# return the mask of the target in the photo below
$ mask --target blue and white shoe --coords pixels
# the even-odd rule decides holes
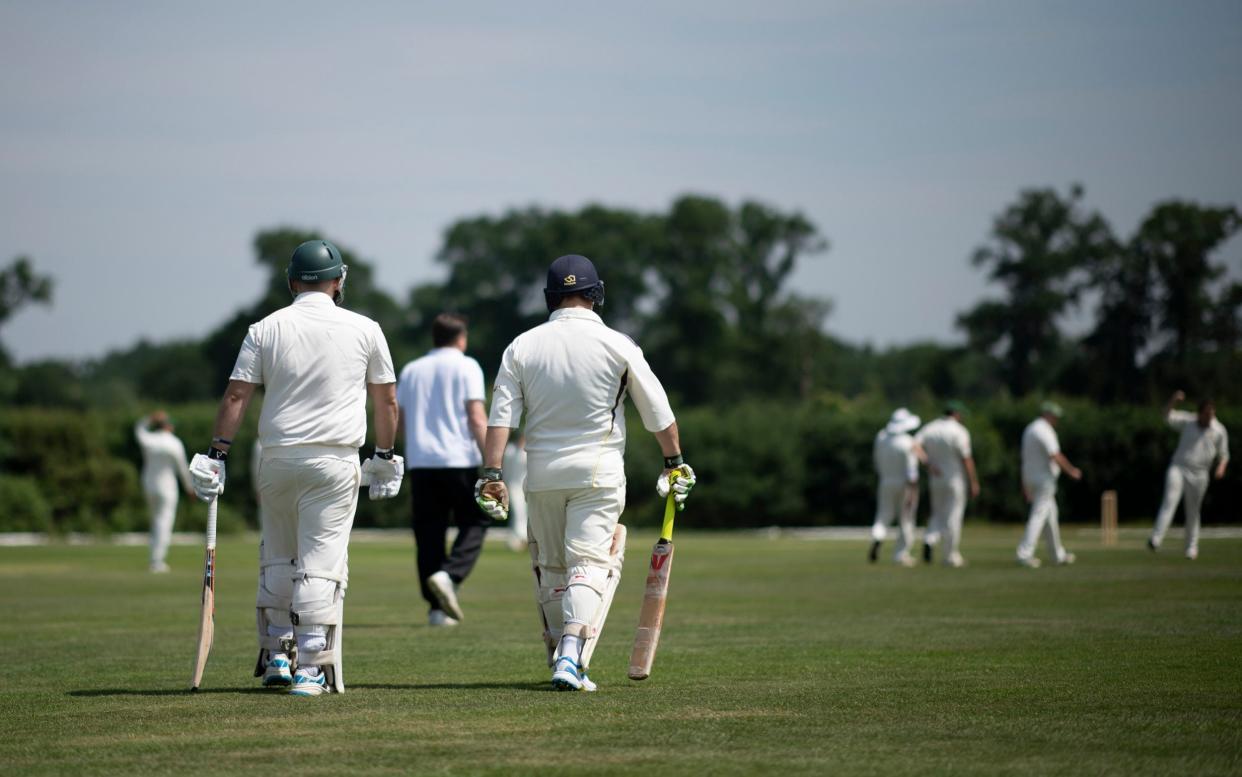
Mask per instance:
[[[290,662],[287,655],[282,653],[278,653],[271,656],[265,668],[262,679],[263,687],[289,687],[293,681]]]
[[[556,661],[551,681],[554,688],[559,691],[583,690],[583,685],[580,668],[577,662],[567,656],[561,656]]]
[[[326,682],[326,674],[322,671],[312,675],[300,668],[294,676],[292,687],[289,691],[291,695],[302,696],[316,696],[328,693],[329,689]]]

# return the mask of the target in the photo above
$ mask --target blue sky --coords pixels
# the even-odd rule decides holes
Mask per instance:
[[[531,204],[574,209],[589,201],[657,211],[685,192],[761,200],[809,215],[833,244],[828,253],[805,260],[795,280],[800,290],[834,299],[830,332],[879,345],[925,339],[954,340],[953,316],[988,292],[967,256],[986,235],[990,219],[1024,187],[1085,184],[1088,202],[1127,234],[1154,202],[1171,197],[1242,205],[1242,2],[916,2],[460,3],[122,3],[0,2],[0,263],[24,253],[58,280],[54,307],[21,312],[0,334],[17,359],[96,356],[137,341],[200,336],[257,295],[261,281],[249,245],[257,230],[287,224],[322,229],[376,264],[379,279],[401,300],[413,284],[443,277],[433,260],[443,228],[459,217]],[[1234,240],[1221,257],[1242,275],[1242,241]]]

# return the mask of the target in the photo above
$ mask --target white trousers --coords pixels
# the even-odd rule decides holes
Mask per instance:
[[[271,571],[259,585],[266,584],[270,593],[289,601],[291,610],[302,611],[324,608],[333,604],[339,581],[316,576],[314,571],[323,571],[345,579],[348,573],[348,542],[358,500],[361,467],[357,460],[323,457],[303,459],[265,458],[260,465],[259,487],[263,504],[260,555],[263,562],[282,560],[290,563],[285,566],[268,567]],[[289,613],[269,608],[269,618],[273,625],[291,627]]]
[[[524,478],[521,482],[510,484],[508,489],[509,499],[509,526],[513,539],[526,542],[528,538],[527,500],[524,488]]]
[[[150,562],[153,567],[165,563],[179,499],[178,490],[175,488],[144,492],[150,513]]]
[[[606,570],[612,565],[611,547],[614,533],[625,503],[625,486],[617,488],[588,488],[530,492],[526,494],[529,513],[529,536],[537,545],[539,567],[554,575],[566,575],[572,567],[593,567]],[[579,612],[580,608],[591,606],[577,597],[565,596],[562,601],[563,623],[591,623],[596,612]]]
[[[1024,535],[1017,549],[1017,558],[1025,560],[1033,557],[1041,533],[1044,535],[1049,553],[1058,564],[1066,559],[1066,552],[1061,542],[1059,531],[1059,514],[1056,498],[1056,479],[1050,477],[1034,483],[1026,484],[1031,496],[1029,516]]]
[[[966,486],[963,478],[957,477],[952,478],[934,477],[930,480],[931,513],[925,538],[925,543],[935,546],[944,535],[943,559],[947,562],[959,556],[960,543],[963,518],[966,505]]]
[[[1162,503],[1159,510],[1151,538],[1153,544],[1159,546],[1170,526],[1180,499],[1184,509],[1185,533],[1185,549],[1188,553],[1197,552],[1200,524],[1200,510],[1211,478],[1207,470],[1196,470],[1173,464],[1167,469]]]
[[[918,498],[916,493],[910,503],[907,503],[906,496],[908,484],[902,481],[894,482],[882,482],[877,489],[877,510],[872,528],[872,537],[875,542],[882,542],[886,537],[888,528],[893,522],[895,518],[899,519],[898,538],[894,559],[899,561],[909,555],[909,549],[913,543],[915,518],[917,511]]]

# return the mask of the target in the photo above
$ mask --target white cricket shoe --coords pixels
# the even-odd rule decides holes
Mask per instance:
[[[429,612],[428,619],[428,625],[432,627],[448,627],[455,626],[459,624],[458,620],[450,616],[444,611],[440,609],[434,609]]]
[[[556,660],[555,668],[551,680],[554,689],[559,691],[578,690],[584,690],[584,685],[581,678],[580,669],[577,662],[567,656],[562,656]],[[591,690],[595,690],[593,682]]]
[[[1196,560],[1198,556],[1198,548],[1190,548],[1185,551],[1185,558],[1189,560]]]
[[[171,569],[168,564],[162,561],[151,563],[149,569],[150,573],[159,574],[169,573]]]
[[[1041,565],[1040,559],[1033,557],[1023,558],[1019,557],[1016,562],[1021,566],[1033,569],[1039,568]]]
[[[1076,561],[1076,555],[1067,551],[1057,562],[1057,566],[1066,566],[1073,565]]]
[[[954,553],[944,559],[944,565],[953,568],[961,568],[966,566],[967,564],[966,560],[958,553]]]
[[[456,586],[446,571],[441,570],[429,576],[426,581],[428,586],[440,604],[442,609],[450,616],[458,621],[464,620],[464,616],[457,598]]]
[[[592,681],[588,676],[586,668],[579,673],[579,679],[582,684],[581,690],[585,692],[597,692],[597,684]]]
[[[909,568],[917,566],[917,560],[912,556],[907,553],[897,557],[893,560],[900,566]]]
[[[293,684],[289,693],[296,696],[316,696],[325,694],[329,692],[326,680],[326,675],[322,670],[313,674],[300,668],[293,677]]]
[[[262,681],[263,687],[289,687],[293,681],[290,662],[288,656],[283,653],[275,653],[269,660],[264,670]]]

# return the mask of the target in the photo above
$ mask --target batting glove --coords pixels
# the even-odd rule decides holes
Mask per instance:
[[[199,499],[205,502],[209,502],[221,495],[224,489],[226,477],[225,461],[211,458],[204,454],[200,453],[193,457],[189,469],[194,490]]]
[[[476,481],[474,492],[476,502],[482,511],[495,521],[507,521],[509,508],[509,499],[506,485],[503,480],[481,478]]]
[[[373,501],[396,497],[400,490],[404,474],[404,461],[402,456],[394,455],[390,458],[382,458],[374,456],[364,462],[361,469],[363,482],[369,484],[369,498]]]
[[[690,492],[697,482],[693,469],[687,464],[683,463],[674,468],[663,471],[657,480],[656,489],[661,499],[666,498],[670,492],[674,494],[674,500],[679,511],[685,508],[685,502]]]

